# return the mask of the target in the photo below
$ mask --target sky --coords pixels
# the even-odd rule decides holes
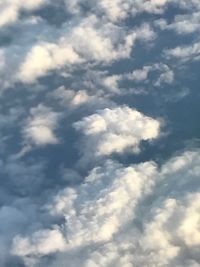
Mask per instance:
[[[26,0],[0,0],[0,187],[0,267],[154,267],[200,267],[200,131],[199,122],[200,106],[199,77],[200,61],[200,0],[195,0]]]

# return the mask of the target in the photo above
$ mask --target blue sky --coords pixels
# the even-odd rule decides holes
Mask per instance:
[[[200,153],[199,146],[200,130],[199,123],[200,105],[199,81],[200,41],[199,37],[200,25],[200,0],[185,1],[169,0],[60,0],[56,1],[46,0],[2,0],[0,4],[0,172],[1,179],[0,196],[0,267],[78,267],[124,267],[157,266],[196,267],[200,266],[199,248],[200,244]]]

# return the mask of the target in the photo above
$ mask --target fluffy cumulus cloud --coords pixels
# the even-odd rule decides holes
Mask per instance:
[[[58,117],[59,119],[59,114],[46,107],[42,105],[40,105],[30,110],[30,117],[28,118],[23,130],[23,134],[25,141],[25,143],[30,144],[28,143],[41,146],[48,144],[54,144],[58,143],[58,139],[54,133],[54,129],[56,128]]]
[[[86,155],[92,150],[96,155],[109,155],[113,153],[121,153],[126,150],[130,150],[136,153],[140,152],[139,151],[139,145],[142,140],[150,140],[158,137],[160,125],[158,121],[144,115],[139,112],[128,107],[124,106],[125,107],[119,107],[112,109],[108,109],[101,110],[97,113],[85,118],[78,122],[74,123],[74,127],[78,130],[81,130],[85,135],[87,139],[84,142],[85,146],[83,147],[83,151],[87,150]],[[91,142],[93,145],[91,148]]]
[[[199,34],[200,24],[200,0],[153,0],[57,0],[0,0],[0,175],[1,179],[0,194],[0,267],[7,267],[148,267],[200,267],[200,183],[199,116],[199,70],[200,48]]]
[[[61,250],[68,250],[79,247],[86,246],[93,243],[99,243],[109,241],[126,223],[142,195],[147,193],[153,185],[153,181],[151,175],[155,172],[155,168],[153,164],[149,163],[142,164],[136,167],[132,166],[125,168],[110,161],[104,167],[100,167],[93,169],[89,176],[86,178],[85,183],[76,189],[66,189],[60,192],[55,198],[52,203],[48,208],[50,213],[55,216],[64,216],[66,223],[66,231],[65,245],[62,246],[63,240],[59,237],[57,242],[61,244]],[[34,249],[31,251],[32,246],[29,241],[18,237],[14,242],[14,253],[19,253],[25,256],[30,255],[35,253]],[[42,244],[36,240],[36,246],[41,247],[41,254],[45,255],[51,253],[51,248],[46,250],[46,245],[42,246],[43,243],[49,244],[47,237],[51,240],[51,234],[56,230],[49,231],[43,230],[41,233]],[[58,248],[55,241],[53,245],[52,252],[56,252]],[[33,235],[33,241],[37,235],[40,239],[40,233],[38,232]],[[149,171],[143,174],[143,168]],[[124,215],[124,210],[127,206],[126,213]],[[95,194],[91,192],[99,192]],[[121,196],[119,199],[119,193]]]
[[[74,64],[93,62],[103,62],[104,64],[108,64],[116,60],[129,57],[136,41],[149,42],[155,38],[155,34],[152,28],[148,24],[144,24],[125,35],[123,31],[117,26],[110,23],[106,23],[105,26],[99,25],[99,22],[95,16],[91,16],[85,19],[78,25],[73,28],[66,36],[62,36],[58,43],[51,43],[45,42],[37,44],[29,51],[20,67],[18,72],[16,74],[16,79],[25,82],[33,82],[38,78],[47,74],[49,71],[69,67],[71,68]]]
[[[22,81],[25,82],[32,82],[37,78],[44,75],[53,69],[58,69],[65,65],[69,64],[73,64],[78,62],[80,61],[79,57],[75,51],[69,46],[65,44],[42,43],[43,44],[38,44],[31,49],[22,65],[21,64],[20,69],[17,74],[17,78]]]
[[[44,264],[42,256],[52,254],[56,255],[50,265],[71,266],[78,264],[85,266],[125,266],[164,266],[198,266],[199,262],[198,250],[200,233],[199,229],[200,217],[199,213],[200,203],[200,197],[198,191],[199,164],[200,158],[199,151],[195,152],[188,151],[177,157],[173,158],[162,166],[160,171],[154,162],[143,163],[126,167],[111,161],[106,162],[104,166],[93,169],[85,179],[84,183],[79,186],[62,190],[52,199],[52,203],[48,204],[47,208],[52,216],[63,217],[65,223],[59,227],[54,225],[52,230],[46,229],[35,232],[29,237],[16,236],[13,242],[12,253],[22,256],[25,262],[34,261],[33,266],[40,266]],[[195,190],[189,187],[192,180]]]

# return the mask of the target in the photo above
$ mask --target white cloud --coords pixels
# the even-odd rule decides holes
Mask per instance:
[[[198,0],[193,0],[189,1],[185,0],[182,1],[177,3],[176,0],[171,0],[171,1],[180,7],[187,10],[193,10],[191,11],[196,10],[200,10],[200,4]]]
[[[158,76],[154,82],[155,87],[156,86],[159,86],[166,83],[167,84],[171,84],[174,80],[174,74],[172,70],[170,69],[168,65],[161,63],[154,63],[156,64],[144,66],[142,69],[137,69],[135,70],[131,73],[125,74],[124,77],[137,83],[143,82],[145,83],[149,83],[150,78],[150,74],[153,72],[158,74]]]
[[[87,8],[93,10],[95,9],[97,14],[101,17],[103,13],[103,19],[106,19],[111,21],[116,22],[129,16],[129,15],[133,16],[137,15],[141,13],[154,13],[152,14],[162,13],[167,5],[170,1],[168,0],[152,0],[148,1],[144,0],[138,0],[134,1],[128,0],[117,0],[113,1],[105,0],[100,0],[98,1],[87,1],[86,4]],[[66,1],[66,9],[75,14],[80,13],[81,13],[82,8],[82,4],[81,0],[74,0],[70,1]]]
[[[199,11],[191,14],[177,15],[172,23],[168,24],[167,23],[164,19],[161,19],[155,22],[155,25],[159,26],[162,30],[173,30],[179,34],[189,34],[200,31],[199,30],[200,18],[200,13]]]
[[[94,114],[88,117],[83,118],[81,121],[74,123],[74,127],[78,130],[83,132],[86,137],[82,150],[87,152],[84,154],[91,153],[91,152],[95,155],[100,156],[105,155],[109,155],[113,153],[121,153],[127,150],[137,153],[139,150],[139,145],[142,140],[151,140],[158,137],[160,124],[159,121],[153,119],[144,115],[139,112],[128,107],[125,106],[112,109],[108,109],[101,110]]]
[[[172,49],[166,49],[164,52],[165,56],[169,58],[175,58],[179,59],[184,62],[191,61],[200,60],[200,43],[198,42],[197,42],[190,45],[180,46],[178,46]]]
[[[114,21],[119,20],[117,19],[125,18],[129,12],[131,6],[130,1],[124,0],[111,1],[107,0],[103,0],[99,1],[99,8],[103,10],[109,19],[110,19]]]
[[[29,258],[37,259],[39,263],[32,266],[40,266],[44,265],[42,256],[59,251],[64,253],[56,253],[50,263],[50,267],[61,266],[67,262],[69,267],[74,267],[78,264],[82,267],[98,266],[102,267],[141,266],[185,266],[198,266],[200,260],[199,255],[200,237],[200,216],[199,212],[200,206],[199,181],[200,167],[199,169],[200,155],[199,151],[194,152],[188,151],[177,157],[172,158],[159,169],[154,162],[148,162],[135,165],[124,166],[112,161],[107,161],[103,166],[94,168],[85,179],[84,183],[72,188],[67,188],[59,192],[47,206],[52,216],[65,219],[62,225],[54,230],[42,230],[34,232],[31,236],[24,237],[20,236],[14,239],[13,248],[13,253],[23,257],[25,261]]]
[[[146,81],[148,78],[149,72],[151,71],[152,67],[150,66],[144,66],[142,69],[138,69],[133,71],[132,73],[128,74],[127,73],[127,78],[131,80],[134,80],[136,82]]]
[[[78,267],[125,267],[156,266],[197,267],[200,263],[199,251],[200,245],[200,197],[199,192],[200,160],[199,151],[184,153],[158,166],[154,161],[128,165],[122,154],[127,152],[136,153],[140,152],[140,144],[144,141],[150,142],[159,137],[161,122],[145,115],[134,109],[122,105],[127,98],[126,88],[130,93],[129,86],[138,87],[138,91],[173,83],[176,67],[164,62],[172,57],[187,61],[200,58],[199,42],[164,51],[166,56],[161,63],[158,54],[163,43],[163,34],[153,52],[153,56],[159,63],[152,62],[152,56],[146,46],[150,49],[155,42],[157,35],[152,26],[152,20],[159,16],[137,16],[143,13],[154,14],[162,14],[169,4],[182,8],[188,14],[176,16],[170,25],[164,20],[157,21],[161,28],[174,30],[179,34],[198,32],[200,0],[183,1],[169,0],[85,0],[65,0],[67,12],[61,0],[55,2],[40,0],[32,1],[6,0],[0,2],[1,15],[0,20],[0,27],[16,22],[16,24],[2,29],[2,48],[0,52],[0,87],[11,89],[2,92],[1,139],[1,152],[3,156],[0,162],[2,181],[0,191],[0,266],[10,266],[19,265],[30,267]],[[57,144],[62,133],[70,130],[71,122],[82,137],[76,144],[80,152],[80,159],[75,151],[65,150],[67,142],[63,137],[63,146],[56,146],[54,157],[48,157],[45,150],[41,153],[25,154],[34,147],[44,147],[49,144]],[[22,124],[22,150],[15,154],[19,145],[15,136]],[[112,157],[118,158],[114,153],[119,153],[124,165],[114,161]],[[37,12],[31,11],[41,7],[48,2],[48,7]],[[67,126],[57,124],[64,115]],[[162,89],[158,94],[154,91],[151,96],[161,97]],[[38,79],[46,75],[51,79]],[[3,145],[9,149],[2,152]],[[128,160],[140,158],[135,155]],[[35,16],[30,18],[28,11]],[[38,106],[38,98],[42,104]],[[120,104],[114,103],[115,98]]]
[[[10,242],[12,239],[17,233],[17,232],[22,230],[23,229],[23,225],[27,222],[27,219],[24,213],[18,209],[14,207],[6,206],[2,206],[0,209],[0,218],[1,222],[0,227],[1,234],[0,239],[0,249],[1,247],[0,254],[0,262],[1,266],[4,266],[7,256],[8,258]]]
[[[86,90],[80,90],[76,92],[74,90],[68,89],[66,89],[63,85],[55,90],[50,95],[50,97],[52,97],[55,99],[59,100],[62,105],[68,107],[68,106],[72,107],[76,107],[89,102],[93,100],[91,99],[94,97],[89,96]]]
[[[63,85],[52,92],[48,94],[48,99],[52,101],[55,105],[55,101],[57,102],[59,106],[63,109],[63,108],[68,111],[68,115],[72,114],[73,111],[80,108],[85,108],[88,110],[95,110],[98,108],[103,108],[112,105],[112,102],[108,99],[105,98],[103,94],[101,97],[101,94],[98,95],[95,90],[91,90],[91,92],[88,90],[74,90],[66,88]],[[79,84],[75,87],[80,88]]]
[[[163,266],[168,264],[172,261],[174,265],[179,266],[193,266],[192,264],[198,263],[200,259],[198,255],[195,251],[195,247],[199,249],[200,243],[200,230],[199,232],[200,220],[199,212],[200,204],[200,197],[199,193],[186,196],[182,201],[178,201],[173,198],[166,200],[161,208],[155,209],[154,214],[154,218],[152,222],[146,223],[144,237],[140,240],[144,247],[143,247],[147,254],[147,258],[146,259],[151,265],[155,264],[156,265]],[[191,260],[188,256],[187,253],[192,254]]]
[[[16,21],[17,20],[21,10],[33,10],[39,7],[45,3],[46,2],[48,1],[44,0],[28,0],[24,2],[23,0],[11,0],[13,1],[8,0],[4,0],[0,2],[0,8],[1,12],[0,21],[0,27],[4,26],[5,25],[10,24]]]
[[[5,54],[3,50],[1,48],[0,53],[0,73],[2,71],[5,66]]]
[[[13,253],[22,256],[34,254],[39,255],[46,255],[52,253],[52,252],[61,251],[65,248],[65,241],[62,235],[57,228],[53,230],[44,230],[36,232],[33,234],[31,239],[25,238],[25,239],[17,235],[13,241],[13,247],[14,245]],[[17,250],[14,250],[16,246]]]
[[[129,166],[127,169],[113,162],[107,162],[107,164],[101,168],[95,168],[86,179],[84,184],[77,191],[64,190],[61,194],[56,197],[55,202],[50,208],[51,213],[65,216],[66,223],[66,236],[68,241],[67,245],[69,249],[75,247],[90,244],[92,241],[96,243],[110,240],[114,234],[118,232],[126,223],[137,203],[142,196],[150,190],[154,182],[151,178],[155,170],[154,164],[148,163],[142,164],[138,166]],[[149,171],[145,173],[141,170],[144,168]],[[124,209],[126,206],[126,214],[124,214]],[[80,202],[82,208],[78,207]],[[91,218],[91,222],[87,219],[87,218]],[[110,206],[106,206],[108,202]],[[76,211],[74,214],[74,208]]]
[[[154,177],[156,170],[154,163],[146,163],[134,166],[130,166],[126,168],[109,160],[104,166],[93,169],[83,184],[76,189],[64,189],[55,197],[53,202],[48,208],[50,213],[55,216],[62,216],[65,220],[65,226],[63,226],[65,243],[56,230],[56,237],[55,242],[51,242],[55,238],[49,234],[53,232],[48,230],[43,230],[34,233],[31,237],[15,237],[13,245],[13,253],[17,255],[27,257],[33,256],[39,257],[61,249],[66,252],[80,247],[109,241],[119,231],[123,230],[128,220],[133,217],[133,212],[140,199],[150,192],[154,182]],[[81,266],[85,266],[83,261]]]
[[[134,82],[134,86],[142,85],[143,86],[151,84],[154,87],[160,87],[167,84],[172,84],[174,81],[174,73],[172,69],[167,65],[163,63],[155,63],[151,65],[146,65],[144,66],[140,69],[135,69],[131,72],[117,75],[105,76],[104,77],[105,73],[101,79],[101,85],[106,88],[106,93],[109,93],[110,95],[115,94],[119,94],[117,95],[129,93],[136,92],[135,88],[130,89],[120,88],[123,87],[119,84],[126,81],[133,82]],[[144,92],[143,90],[142,93]]]
[[[160,71],[160,75],[157,79],[154,84],[156,85],[154,86],[160,86],[164,84],[172,84],[174,81],[174,76],[175,76],[173,71],[168,65],[164,64],[156,64],[154,65],[155,69],[156,70]]]
[[[27,54],[18,68],[18,71],[15,78],[23,82],[30,83],[34,82],[36,79],[45,75],[50,71],[57,70],[68,66],[67,70],[70,72],[73,64],[83,63],[87,64],[92,62],[96,64],[98,63],[109,64],[122,58],[128,58],[130,55],[136,41],[140,41],[146,43],[146,44],[155,39],[156,35],[150,25],[144,24],[136,28],[129,32],[124,31],[122,28],[111,23],[102,24],[93,14],[83,20],[66,32],[62,32],[62,37],[56,42],[39,42],[32,47]]]
[[[108,18],[114,21],[128,17],[130,15],[134,16],[139,14],[142,13],[162,13],[167,5],[169,1],[167,0],[149,0],[151,1],[141,0],[132,1],[128,0],[119,0],[112,2],[108,0],[101,0],[99,3],[99,7],[104,11]]]
[[[51,70],[58,69],[66,65],[75,63],[80,62],[80,58],[70,45],[65,44],[41,43],[33,47],[26,57],[24,62],[23,62],[17,75],[17,79],[21,80],[21,81],[29,83],[30,82],[34,82],[38,78],[46,74]]]
[[[111,23],[107,23],[103,24],[94,16],[90,16],[84,20],[78,26],[74,28],[69,39],[71,43],[75,50],[79,52],[80,55],[87,60],[91,61],[92,60],[108,63],[121,58],[125,58],[129,57],[134,45],[136,40],[147,42],[152,40],[155,38],[155,34],[152,28],[148,24],[144,24],[130,32],[125,32],[119,27]]]
[[[31,109],[30,113],[31,113],[30,117],[27,119],[26,124],[24,127],[23,132],[24,141],[26,145],[32,144],[36,145],[41,146],[49,144],[55,144],[59,142],[54,132],[56,128],[59,117],[59,113],[54,112],[49,108],[42,105],[40,105],[36,107]]]
[[[105,86],[108,90],[109,92],[114,93],[119,93],[120,91],[118,85],[118,83],[122,78],[124,76],[120,75],[114,75],[110,76],[106,76],[105,79],[104,77],[102,82],[104,87]]]

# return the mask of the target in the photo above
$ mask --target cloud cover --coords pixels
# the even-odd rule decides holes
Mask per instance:
[[[95,267],[184,266],[195,267],[200,266],[199,250],[200,242],[200,203],[199,166],[200,162],[198,117],[199,107],[198,73],[199,65],[199,1],[151,0],[82,1],[78,0],[60,1],[12,1],[2,0],[0,4],[0,171],[1,182],[0,193],[0,267],[58,267]]]
[[[47,207],[52,216],[62,216],[65,222],[60,226],[53,225],[53,230],[46,229],[35,232],[29,237],[18,236],[14,238],[13,253],[24,257],[25,262],[31,260],[35,261],[34,266],[42,266],[43,262],[42,256],[57,253],[55,259],[51,261],[50,266],[56,266],[56,264],[74,266],[78,263],[82,266],[119,266],[123,265],[128,266],[168,266],[172,264],[178,266],[198,266],[199,260],[197,252],[199,244],[199,201],[200,197],[198,191],[199,164],[200,156],[199,151],[195,152],[188,151],[177,157],[173,158],[162,166],[160,171],[153,161],[125,167],[115,162],[107,161],[104,166],[94,168],[85,179],[84,183],[74,188],[62,189]],[[195,184],[195,192],[189,187]]]

